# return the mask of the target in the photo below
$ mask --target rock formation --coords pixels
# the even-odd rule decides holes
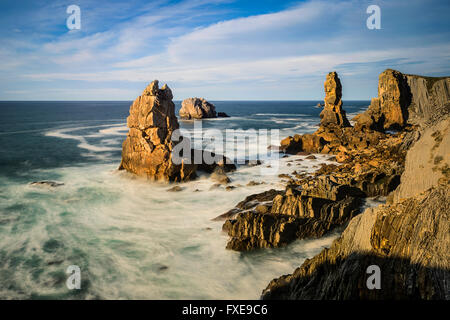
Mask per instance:
[[[339,78],[336,72],[330,72],[327,76],[324,85],[325,93],[324,106],[323,110],[320,115],[321,121],[320,125],[322,126],[335,125],[345,127],[350,127],[350,124],[342,107],[342,86]]]
[[[333,145],[332,142],[340,143],[340,137],[346,134],[350,137],[352,135],[350,129],[351,126],[342,107],[342,86],[339,78],[336,72],[329,72],[324,83],[325,95],[323,110],[320,114],[321,121],[319,129],[313,134],[296,135],[293,137],[290,136],[282,140],[280,144],[280,149],[286,153],[295,154],[299,152],[310,152],[317,153],[322,152],[326,145]],[[329,152],[329,147],[327,147],[325,154]]]
[[[378,144],[379,139],[385,135],[387,129],[394,129],[399,130],[418,125],[423,127],[439,120],[442,116],[450,114],[450,77],[427,77],[404,74],[394,70],[388,69],[379,75],[378,97],[372,99],[371,103],[367,110],[354,118],[355,126],[351,128],[342,109],[341,92],[341,85],[336,72],[329,73],[325,82],[325,104],[324,109],[321,113],[321,123],[317,131],[312,134],[297,135],[283,139],[280,144],[280,149],[286,153],[293,154],[301,152],[327,153],[334,154],[339,153],[339,146],[356,145],[361,149]]]
[[[194,119],[213,118],[217,117],[215,106],[211,103],[207,101],[203,98],[199,98],[195,97],[196,98],[189,98],[182,101],[182,106],[179,112],[180,118],[185,119]]]
[[[414,75],[403,74],[395,70],[388,69],[379,75],[378,93],[378,97],[372,99],[370,106],[365,112],[355,117],[355,129],[358,130],[370,129],[374,130],[395,129],[400,129],[409,124],[414,125],[423,125],[437,120],[443,115],[450,113],[450,78],[437,78]]]
[[[226,171],[236,168],[226,157],[209,153],[209,157],[218,160],[211,164],[202,163],[194,164],[195,159],[204,159],[204,155],[208,151],[198,150],[190,150],[189,154],[181,154],[181,161],[173,162],[172,153],[175,144],[172,140],[172,134],[180,127],[175,114],[175,106],[172,101],[173,96],[169,87],[165,84],[160,90],[158,80],[154,80],[135,101],[130,108],[130,114],[127,119],[127,125],[130,129],[122,147],[122,159],[119,169],[128,171],[137,175],[145,177],[151,180],[166,181],[187,181],[195,178],[197,169],[211,173],[217,167],[221,167]],[[178,142],[184,141],[181,136]]]
[[[172,134],[179,126],[175,113],[175,107],[172,101],[173,97],[172,93],[169,87],[165,84],[160,90],[158,80],[153,81],[133,103],[130,109],[130,114],[127,119],[127,125],[130,129],[123,144],[122,153],[122,161],[119,169],[124,169],[135,174],[146,177],[151,180],[178,181],[182,181],[191,179],[195,177],[195,165],[191,164],[187,164],[175,165],[172,160],[171,153],[174,146],[172,139]]]
[[[450,257],[449,253],[450,241],[448,234],[450,227],[450,206],[448,145],[450,138],[450,119],[448,117],[438,124],[426,130],[423,136],[413,146],[406,159],[406,169],[402,177],[402,182],[390,204],[368,209],[364,213],[354,217],[339,239],[328,249],[324,249],[319,255],[307,260],[292,274],[273,280],[263,292],[263,299],[450,299]],[[368,276],[366,269],[373,264],[381,269],[381,290],[369,290],[366,284]],[[434,175],[424,182],[411,176],[418,173],[423,169],[424,176],[434,170]],[[441,154],[447,150],[445,159]],[[419,150],[424,156],[418,156]]]
[[[393,70],[387,70],[380,75],[379,98],[374,98],[367,111],[355,118],[355,128],[333,131],[340,133],[340,145],[332,146],[326,145],[342,165],[325,165],[311,178],[314,184],[325,175],[339,184],[345,184],[358,188],[367,195],[388,195],[387,204],[374,208],[366,209],[364,213],[353,218],[341,236],[329,249],[325,249],[318,255],[305,261],[293,274],[274,279],[261,294],[264,299],[450,299],[450,238],[447,233],[450,228],[450,194],[449,190],[450,176],[450,111],[449,78],[434,78],[402,74]],[[369,290],[366,283],[369,276],[366,271],[370,265],[379,266],[381,273],[381,290]],[[348,132],[353,132],[358,139],[368,140],[366,147],[349,138]],[[394,134],[383,134],[385,129],[397,129],[402,131]]]
[[[287,185],[286,190],[251,196],[221,217],[227,219],[222,228],[231,237],[226,247],[233,250],[246,251],[260,248],[284,246],[296,239],[322,236],[334,228],[351,221],[341,238],[319,255],[307,261],[292,275],[284,276],[271,282],[263,294],[263,298],[289,299],[428,298],[448,297],[448,275],[450,260],[448,254],[448,218],[449,143],[448,122],[432,125],[438,111],[444,118],[449,101],[446,95],[447,79],[434,79],[432,84],[421,84],[438,90],[444,98],[434,95],[425,102],[422,90],[412,89],[407,113],[398,113],[403,98],[400,93],[406,90],[396,81],[402,78],[397,74],[388,72],[381,78],[384,97],[383,122],[375,122],[374,126],[354,128],[348,127],[337,121],[325,121],[315,133],[290,137],[281,142],[281,149],[289,153],[319,152],[333,154],[340,164],[325,164],[311,176],[294,172],[290,175],[283,175]],[[382,282],[387,291],[366,290],[367,266],[377,264],[388,274]],[[389,204],[375,209],[368,209],[362,214],[358,215],[362,198],[386,196]],[[421,82],[420,77],[407,76],[407,85]],[[331,93],[335,98],[327,102],[339,105],[339,94]],[[385,133],[385,128],[400,128],[398,133]],[[421,239],[426,242],[424,249],[420,247]],[[411,107],[421,101],[421,108]],[[432,258],[426,252],[430,252],[436,257]]]

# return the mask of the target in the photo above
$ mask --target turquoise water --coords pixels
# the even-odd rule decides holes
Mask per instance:
[[[195,181],[184,184],[184,190],[176,193],[167,192],[168,185],[150,183],[116,170],[120,161],[121,145],[127,131],[125,124],[130,102],[0,102],[0,269],[0,298],[113,299],[247,299],[258,298],[262,290],[272,278],[290,272],[304,260],[330,244],[337,234],[332,234],[322,239],[297,241],[286,248],[260,251],[244,254],[225,250],[227,236],[221,232],[222,223],[210,220],[227,211],[248,195],[274,188],[284,188],[277,175],[295,170],[311,172],[327,158],[323,155],[316,161],[304,161],[288,168],[289,158],[281,160],[280,171],[271,176],[262,176],[259,167],[241,167],[230,175],[233,185],[242,185],[232,191],[221,189],[209,190],[214,182],[204,175]],[[217,110],[227,112],[232,118],[203,120],[203,128],[232,129],[280,129],[280,138],[296,133],[312,132],[317,128],[319,109],[315,107],[318,101],[282,102],[214,102]],[[78,265],[81,270],[82,285],[80,290],[68,290],[65,283],[68,276],[65,272],[69,265]],[[353,115],[368,105],[368,101],[344,102],[344,108]],[[30,181],[53,180],[65,184],[56,188],[30,185]],[[180,121],[183,132],[192,132],[193,122]],[[245,187],[249,180],[264,181],[265,185]]]

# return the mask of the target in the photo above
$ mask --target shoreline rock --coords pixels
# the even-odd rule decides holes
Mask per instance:
[[[449,84],[450,78],[431,78],[418,76],[404,75],[392,70],[387,70],[380,76],[379,95],[365,113],[356,118],[355,131],[372,135],[374,129],[383,131],[395,127],[400,129],[398,133],[380,135],[377,144],[370,143],[365,149],[343,144],[338,148],[337,158],[342,157],[341,165],[324,165],[309,182],[315,186],[325,175],[338,184],[349,184],[365,192],[367,196],[376,194],[388,196],[386,204],[367,209],[361,214],[354,217],[342,234],[332,245],[311,259],[307,260],[291,274],[272,280],[262,294],[262,299],[328,299],[333,300],[378,299],[450,299],[450,257],[448,251],[450,240],[448,233],[450,226],[450,166],[450,115],[445,111],[450,105]],[[377,265],[381,271],[381,290],[368,290],[366,283],[368,276],[366,270],[371,265]],[[411,89],[410,104],[404,102],[405,82]],[[430,95],[423,90],[437,87],[436,91]],[[375,106],[381,116],[372,116]],[[362,125],[366,120],[369,125]]]

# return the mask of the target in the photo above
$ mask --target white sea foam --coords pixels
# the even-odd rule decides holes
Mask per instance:
[[[0,251],[5,255],[7,263],[2,266],[11,272],[11,280],[20,283],[20,293],[10,291],[5,286],[0,291],[0,296],[19,297],[22,293],[25,297],[31,293],[63,295],[66,291],[64,286],[53,283],[53,273],[63,272],[68,265],[80,265],[84,278],[89,280],[90,284],[86,298],[99,298],[222,299],[255,299],[272,278],[292,271],[306,259],[330,244],[337,234],[332,234],[322,239],[297,241],[285,248],[264,250],[247,255],[227,250],[225,246],[228,238],[221,230],[222,223],[211,219],[229,210],[246,196],[273,188],[280,189],[285,187],[279,182],[278,173],[289,173],[294,170],[312,172],[318,163],[327,159],[325,155],[317,155],[318,160],[291,161],[303,156],[295,156],[281,159],[280,171],[271,176],[261,176],[259,167],[243,167],[229,175],[234,186],[242,185],[230,192],[222,188],[210,190],[214,182],[206,176],[181,185],[184,189],[180,192],[167,192],[169,185],[150,183],[114,169],[117,165],[94,165],[82,167],[71,167],[48,170],[39,170],[39,175],[58,175],[64,186],[49,190],[11,183],[2,191],[7,193],[8,200],[0,206],[6,216],[19,217],[16,221],[4,224],[0,230],[2,238]],[[54,252],[46,252],[43,245],[52,239],[58,241],[62,246]],[[18,253],[30,261],[14,268],[10,265]],[[251,180],[267,183],[252,187],[245,186]],[[41,260],[31,263],[33,255],[37,255]]]
[[[87,138],[95,138],[107,136],[121,136],[125,135],[126,126],[122,124],[115,124],[113,125],[103,125],[93,126],[77,127],[57,129],[48,131],[45,134],[45,136],[61,138],[62,139],[70,139],[79,141],[78,147],[82,149],[88,150],[92,152],[99,152],[116,151],[121,149],[117,147],[113,147],[102,145],[96,145],[88,142]],[[73,133],[75,132],[88,129],[102,128],[106,127],[106,129],[101,129],[96,132],[85,135],[78,135]],[[83,154],[89,156],[92,154]]]
[[[48,189],[36,188],[6,180],[0,186],[0,238],[0,257],[4,261],[0,269],[10,275],[0,290],[0,297],[30,298],[30,294],[64,296],[68,291],[56,275],[63,274],[68,265],[80,265],[83,278],[91,283],[82,298],[183,299],[256,299],[269,281],[275,277],[291,272],[305,260],[330,244],[339,234],[335,233],[320,239],[296,241],[285,248],[261,250],[246,255],[224,249],[228,238],[221,230],[223,222],[210,220],[232,208],[246,196],[273,188],[285,189],[277,174],[294,172],[313,173],[321,162],[330,163],[326,155],[316,155],[317,160],[308,160],[303,156],[293,156],[276,160],[265,159],[262,165],[253,167],[241,166],[229,175],[235,188],[228,192],[224,187],[212,188],[215,182],[206,176],[181,185],[182,192],[168,192],[169,185],[150,183],[123,172],[116,171],[119,159],[116,164],[87,165],[82,167],[68,167],[36,171],[36,176],[57,176],[64,186]],[[78,141],[78,147],[87,151],[81,154],[88,158],[111,160],[112,152],[118,149],[127,130],[123,123],[53,129],[46,132],[46,136]],[[301,114],[295,115],[280,115],[278,120],[292,123],[292,127],[280,130],[280,137],[272,137],[260,148],[253,143],[246,148],[243,141],[248,131],[240,129],[235,131],[237,140],[234,150],[237,159],[263,155],[269,145],[278,145],[281,138],[296,133],[309,132],[315,129]],[[193,134],[194,143],[200,141],[203,133],[182,127],[182,134]],[[61,245],[53,251],[45,251],[45,244],[53,240]],[[275,160],[279,165],[278,170],[267,176],[268,165],[275,166]],[[250,180],[265,183],[257,186],[246,186]],[[199,147],[208,149],[209,143],[203,142]],[[260,121],[242,117],[243,121]],[[17,265],[21,258],[24,262]]]

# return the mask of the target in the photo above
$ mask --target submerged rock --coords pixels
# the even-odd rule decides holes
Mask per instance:
[[[185,189],[180,186],[175,186],[166,190],[169,192],[179,192]]]
[[[31,182],[30,185],[35,186],[39,186],[50,187],[54,188],[59,187],[64,185],[64,183],[55,181],[47,180],[41,180],[43,181],[39,181]]]

